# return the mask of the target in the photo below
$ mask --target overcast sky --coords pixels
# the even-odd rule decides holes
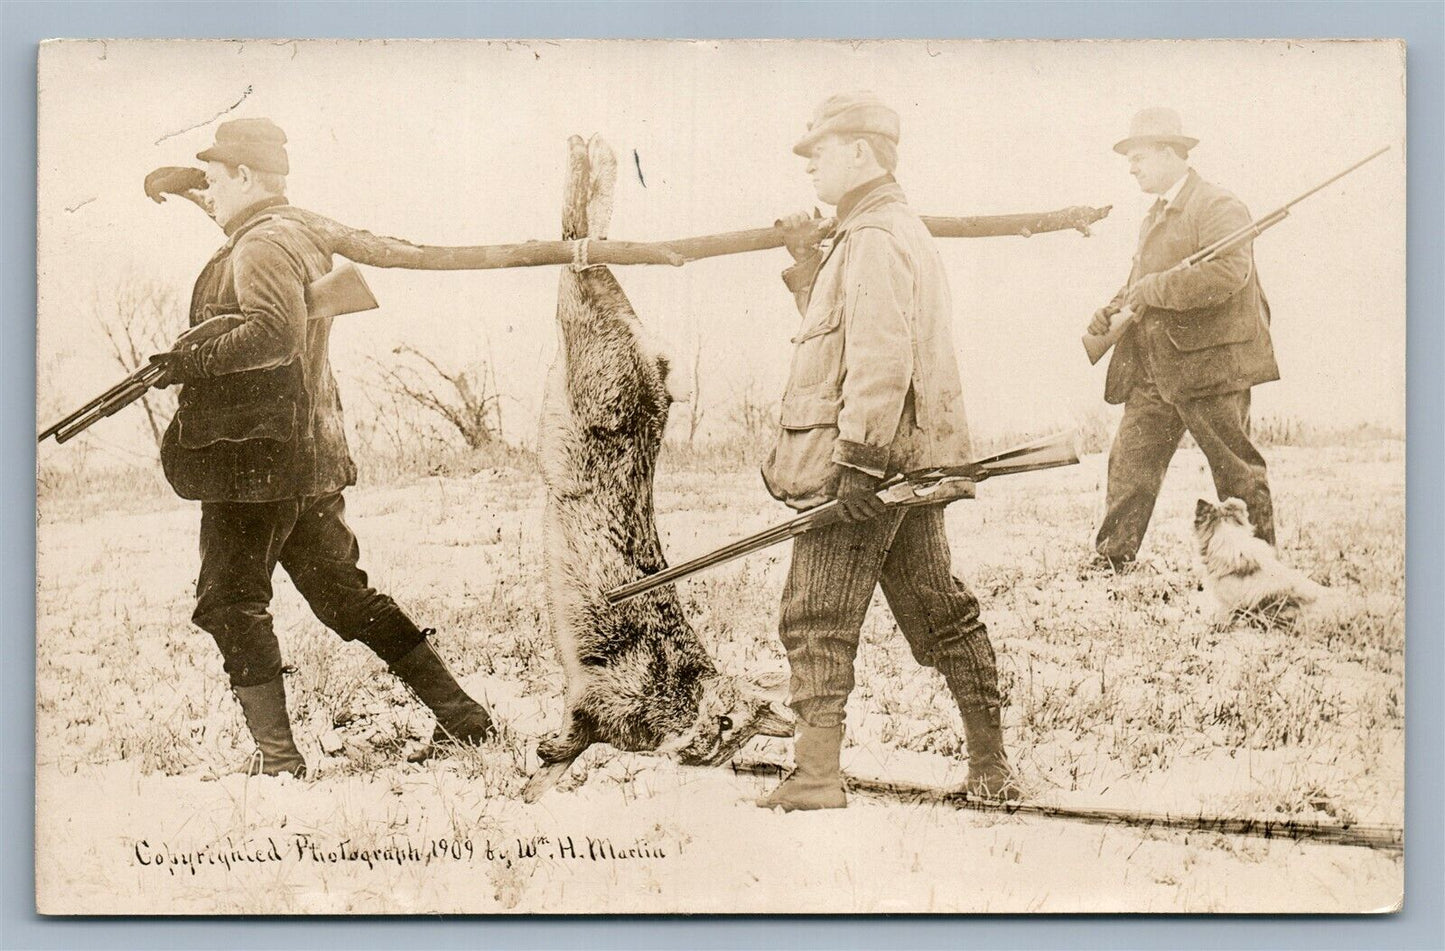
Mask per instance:
[[[566,136],[601,133],[623,159],[610,237],[648,241],[756,227],[817,202],[792,146],[819,101],[835,91],[870,88],[901,113],[900,182],[920,215],[960,215],[1039,211],[1079,204],[1114,206],[1093,233],[943,241],[971,422],[981,436],[1062,424],[1101,405],[1103,366],[1090,369],[1077,339],[1086,321],[1126,278],[1139,223],[1149,204],[1111,148],[1140,106],[1171,104],[1200,143],[1190,160],[1202,175],[1234,191],[1257,217],[1385,144],[1393,150],[1304,204],[1255,247],[1284,380],[1255,389],[1256,414],[1284,414],[1323,424],[1367,422],[1404,426],[1405,322],[1404,52],[1389,42],[659,42],[79,41],[43,46],[39,65],[39,405],[87,399],[111,371],[88,303],[132,274],[174,286],[182,300],[222,235],[189,203],[151,204],[140,189],[145,173],[160,165],[191,164],[225,118],[269,116],[288,132],[293,203],[365,229],[433,244],[480,244],[558,238]],[[332,352],[349,412],[365,412],[364,361],[406,342],[457,367],[494,353],[511,435],[530,436],[554,343],[555,268],[450,273],[365,270],[382,309],[337,321]],[[668,267],[618,269],[639,315],[681,354],[702,343],[703,398],[714,424],[750,379],[770,399],[780,392],[797,315],[776,275],[789,261],[781,249]]]

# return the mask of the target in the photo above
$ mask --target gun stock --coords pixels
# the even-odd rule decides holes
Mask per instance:
[[[1120,320],[1113,323],[1108,331],[1103,334],[1084,334],[1081,340],[1091,365],[1096,365],[1109,350],[1113,348],[1118,341],[1134,322],[1134,315],[1130,313]]]
[[[380,306],[356,265],[348,261],[343,263],[307,286],[306,297],[309,319],[325,319],[373,310]]]
[[[54,436],[57,444],[63,444],[99,421],[110,416],[144,396],[161,375],[161,368],[153,363],[138,368],[115,385],[39,433],[37,443]],[[325,319],[376,309],[379,305],[359,270],[352,262],[345,262],[306,287],[308,319]],[[226,332],[239,324],[242,319],[236,315],[217,315],[187,330],[177,341],[178,346],[193,346]]]

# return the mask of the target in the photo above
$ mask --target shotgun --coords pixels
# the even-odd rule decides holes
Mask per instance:
[[[1391,147],[1387,146],[1382,148],[1318,185],[1310,189],[1269,214],[1240,228],[1193,254],[1176,266],[1181,268],[1201,265],[1233,251],[1252,240],[1264,231],[1282,221],[1288,216],[1290,208],[1382,154]],[[1110,307],[1105,310],[1109,316],[1122,315],[1105,334],[1084,334],[1082,342],[1091,364],[1096,364],[1117,342],[1134,322],[1136,315],[1131,311]]]
[[[148,363],[135,370],[121,381],[42,431],[38,437],[38,443],[54,435],[57,444],[63,444],[96,423],[141,398],[163,374],[160,364]],[[324,319],[374,309],[378,304],[356,265],[346,262],[306,287],[308,320]],[[238,326],[244,320],[240,316],[227,314],[213,317],[189,329],[176,342],[175,349],[197,346]]]
[[[976,483],[993,476],[1020,473],[1077,464],[1077,431],[1067,431],[1024,444],[996,455],[961,465],[920,470],[894,476],[876,495],[888,507],[906,507],[947,504],[955,500],[975,498]],[[614,605],[709,568],[782,542],[808,531],[843,521],[843,513],[837,501],[829,501],[791,520],[691,560],[603,592],[605,600]]]

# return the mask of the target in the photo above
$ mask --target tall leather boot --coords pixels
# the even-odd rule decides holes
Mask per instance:
[[[263,684],[251,686],[234,686],[233,690],[242,708],[247,726],[258,747],[246,772],[275,776],[284,772],[299,778],[306,778],[307,766],[295,744],[289,720],[284,679],[279,674],[275,679]]]
[[[389,665],[392,672],[405,683],[436,716],[438,722],[432,742],[452,741],[477,746],[497,733],[488,710],[470,697],[457,682],[440,657],[425,638],[404,656]]]
[[[782,808],[785,812],[846,807],[846,795],[840,771],[840,754],[844,726],[814,727],[799,718],[796,722],[795,745],[795,771],[770,795],[758,801],[759,806],[765,808]]]
[[[964,728],[969,766],[969,770],[964,789],[971,796],[1012,802],[1021,798],[1022,790],[1004,752],[999,707],[990,706],[963,713]]]

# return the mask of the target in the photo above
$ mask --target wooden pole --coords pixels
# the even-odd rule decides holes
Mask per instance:
[[[376,267],[433,270],[471,270],[572,264],[576,250],[573,241],[543,241],[481,246],[427,246],[352,228],[313,212],[299,210],[309,228],[326,240],[330,251],[356,262]],[[655,242],[596,240],[588,242],[586,253],[588,263],[611,265],[680,265],[706,258],[783,247],[783,232],[777,225],[763,228]],[[1076,230],[1087,236],[1091,225],[1108,215],[1112,207],[1075,206],[1050,212],[968,217],[922,217],[930,232],[937,237],[967,237],[1028,236],[1053,231]],[[204,174],[194,168],[170,167],[154,170],[146,179],[146,194],[159,203],[167,193],[183,197],[211,213],[204,192]],[[833,227],[832,219],[819,219],[814,227],[819,238]]]
[[[844,780],[850,790],[904,802],[929,802],[958,809],[1113,825],[1281,839],[1302,840],[1391,851],[1403,851],[1403,829],[1393,826],[1314,822],[1294,819],[1255,819],[1184,813],[1154,813],[1107,807],[1078,807],[981,799],[956,790],[948,790],[920,784],[845,775]],[[772,763],[736,763],[731,767],[735,772],[766,775],[784,772],[782,768]]]

